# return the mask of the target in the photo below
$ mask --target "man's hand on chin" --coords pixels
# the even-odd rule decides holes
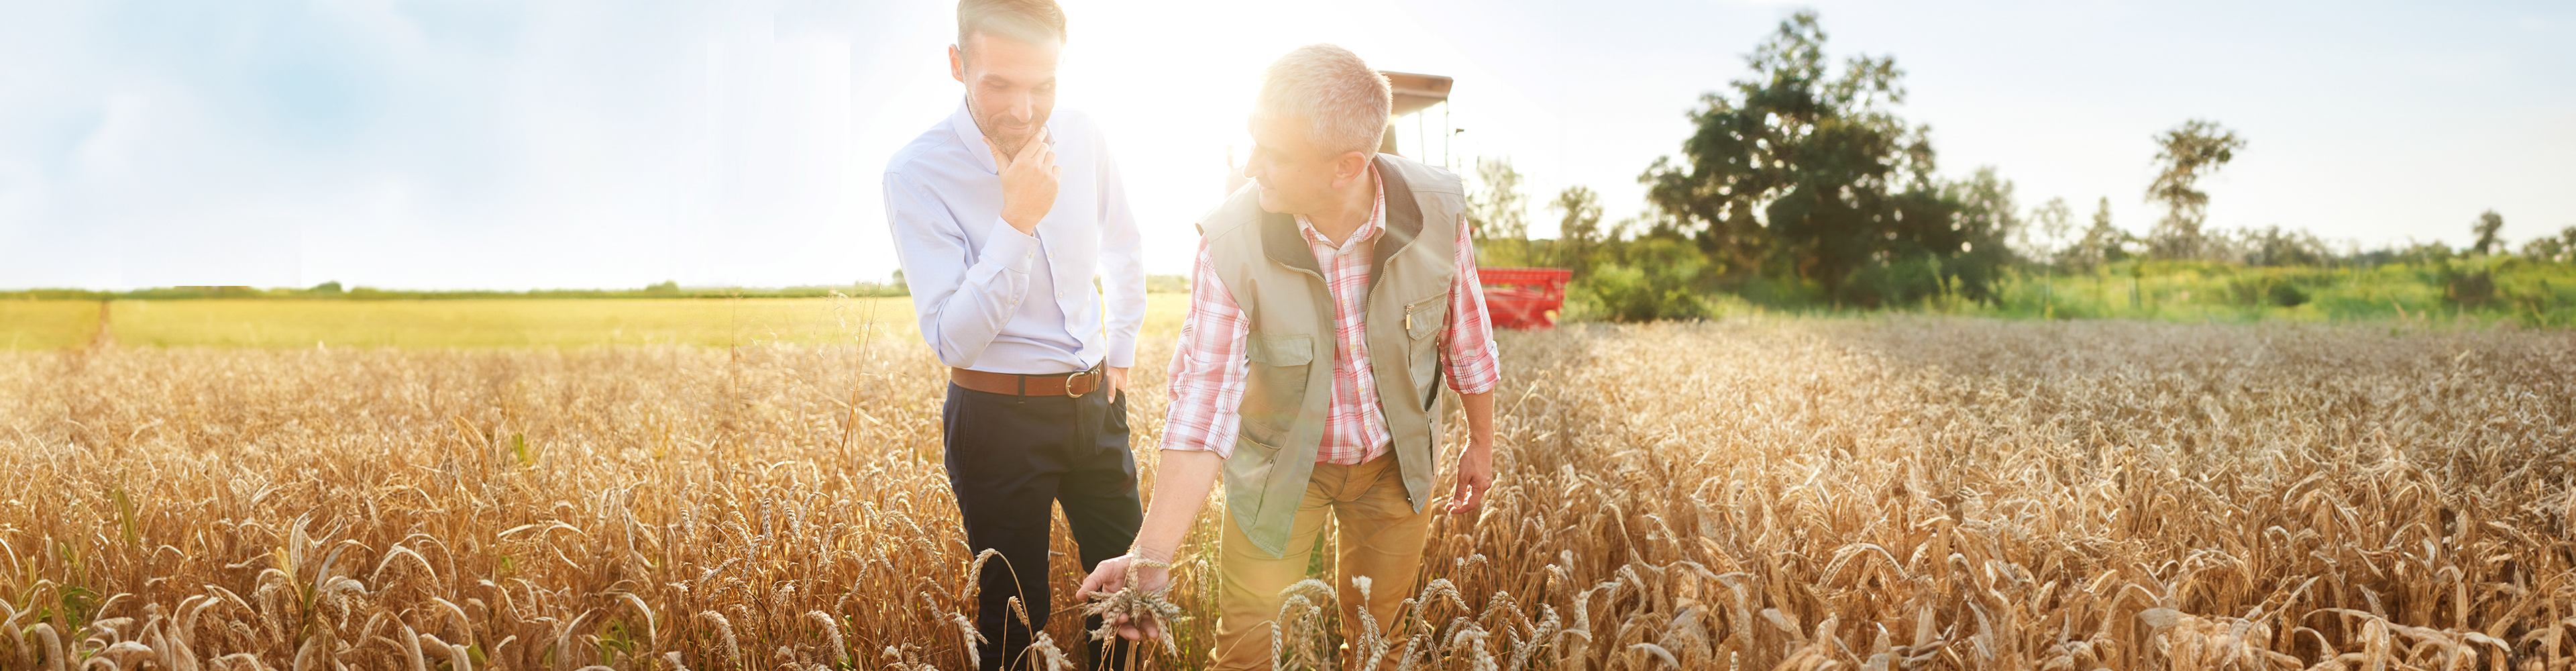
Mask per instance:
[[[1002,220],[1024,234],[1034,236],[1041,220],[1051,209],[1058,194],[1062,170],[1050,143],[1051,137],[1042,133],[1025,142],[1017,154],[1005,154],[998,145],[988,137],[984,140],[999,170],[1003,189]]]

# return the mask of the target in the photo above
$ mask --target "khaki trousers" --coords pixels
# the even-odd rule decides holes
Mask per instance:
[[[1400,603],[1414,594],[1431,517],[1428,505],[1418,513],[1407,499],[1397,460],[1390,453],[1359,465],[1316,464],[1293,526],[1285,557],[1271,557],[1255,547],[1231,518],[1225,520],[1220,562],[1221,581],[1212,668],[1222,670],[1273,669],[1271,624],[1283,602],[1280,592],[1308,576],[1309,561],[1329,514],[1339,525],[1335,583],[1345,641],[1356,641],[1361,635],[1357,609],[1363,600],[1350,578],[1367,575],[1372,581],[1366,603],[1382,637],[1392,633]]]

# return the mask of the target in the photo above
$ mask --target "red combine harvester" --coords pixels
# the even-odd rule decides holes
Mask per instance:
[[[1523,329],[1552,329],[1564,301],[1564,290],[1571,278],[1572,270],[1559,268],[1481,268],[1477,269],[1482,284],[1486,286],[1485,297],[1493,325],[1500,328]]]

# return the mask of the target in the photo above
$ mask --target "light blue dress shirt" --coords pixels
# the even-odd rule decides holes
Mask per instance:
[[[1058,108],[1046,124],[1061,170],[1057,199],[1032,236],[1023,234],[998,217],[1004,200],[998,169],[963,101],[949,119],[921,134],[892,157],[883,178],[887,218],[922,333],[940,361],[949,366],[1000,373],[1051,374],[1081,371],[1103,362],[1112,367],[1131,367],[1146,300],[1139,238],[1118,171],[1099,132],[1086,115]]]

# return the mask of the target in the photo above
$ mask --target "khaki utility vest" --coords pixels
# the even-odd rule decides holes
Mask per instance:
[[[1283,556],[1322,441],[1336,355],[1333,301],[1320,267],[1293,217],[1261,210],[1257,185],[1247,185],[1203,218],[1201,228],[1213,268],[1251,324],[1246,343],[1250,369],[1241,405],[1239,436],[1222,471],[1230,517],[1256,546],[1273,556]],[[1438,436],[1432,411],[1440,388],[1439,335],[1446,322],[1464,196],[1460,179],[1452,173],[1389,154],[1380,154],[1374,162],[1384,191],[1385,229],[1375,244],[1365,311],[1368,374],[1373,376],[1408,498],[1418,513],[1430,498]]]

